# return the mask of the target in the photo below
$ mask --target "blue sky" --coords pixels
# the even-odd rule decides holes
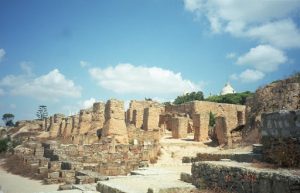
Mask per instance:
[[[251,4],[237,0],[223,1],[213,0],[209,1],[203,0],[112,0],[108,1],[58,0],[32,1],[0,0],[0,114],[9,112],[16,115],[16,120],[34,118],[38,105],[43,104],[48,106],[49,115],[58,112],[67,114],[76,113],[79,109],[88,107],[95,101],[105,101],[110,98],[123,99],[127,104],[130,99],[142,99],[150,97],[160,101],[168,101],[183,93],[200,90],[207,96],[211,93],[217,95],[228,80],[238,92],[249,90],[254,92],[258,87],[275,80],[283,78],[299,70],[300,50],[300,0],[279,1],[251,1]]]

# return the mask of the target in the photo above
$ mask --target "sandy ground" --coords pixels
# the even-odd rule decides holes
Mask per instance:
[[[1,185],[0,193],[40,193],[45,192],[54,191],[58,189],[58,185],[43,185],[41,181],[33,180],[6,172],[0,165],[0,187]]]

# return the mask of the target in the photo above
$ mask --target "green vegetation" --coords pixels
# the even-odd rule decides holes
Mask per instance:
[[[47,106],[44,105],[40,105],[36,113],[37,118],[41,120],[48,117]]]
[[[246,101],[246,98],[253,95],[254,94],[249,91],[246,91],[246,92],[230,94],[223,95],[219,95],[211,96],[205,99],[207,101],[221,103],[238,104],[245,105]]]
[[[9,140],[10,142],[9,138],[4,138],[6,139],[0,139],[0,153],[6,152],[8,148],[9,144]]]
[[[204,100],[203,92],[201,91],[197,91],[199,92],[194,92],[188,93],[184,95],[180,96],[177,96],[177,97],[174,101],[173,103],[176,104],[180,104],[192,101],[197,100],[201,101]]]
[[[215,113],[214,115],[211,111],[209,114],[209,126],[213,126],[211,127],[215,126]]]
[[[6,126],[14,126],[13,120],[15,116],[13,114],[9,113],[5,113],[4,115],[3,113],[2,119],[4,122]]]

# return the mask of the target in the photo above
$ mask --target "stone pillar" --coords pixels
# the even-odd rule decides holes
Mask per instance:
[[[80,110],[79,121],[79,134],[84,134],[88,132],[91,128],[92,114],[92,109],[83,109],[85,110]]]
[[[159,127],[159,116],[161,112],[161,110],[160,108],[152,107],[148,107],[150,108],[145,108],[144,112],[143,125],[143,129],[146,131],[152,131],[154,129],[158,129]]]
[[[73,115],[72,118],[72,135],[76,135],[80,132],[78,130],[79,128],[79,115]]]
[[[194,136],[194,140],[197,141],[204,141],[208,140],[208,135],[209,119],[209,115],[205,113],[200,113],[202,114],[194,114],[193,116],[193,120]]]
[[[104,112],[105,108],[105,104],[100,102],[97,102],[93,104],[92,121],[91,125],[91,129],[99,129],[103,128],[105,120]]]
[[[59,134],[62,120],[64,117],[64,115],[60,114],[54,114],[54,116],[50,117],[50,124],[49,133],[51,138],[54,138],[58,136]]]
[[[66,138],[70,136],[72,131],[72,117],[66,117],[65,120],[65,126],[63,132],[63,137]]]
[[[185,138],[187,137],[188,123],[188,119],[184,117],[173,117],[172,120],[172,137],[177,139],[180,138]]]
[[[228,143],[228,134],[226,133],[228,133],[227,129],[228,131],[227,125],[226,118],[222,116],[217,116],[215,119],[215,131],[216,137],[218,141],[218,144],[221,145],[227,145]]]
[[[143,119],[144,109],[140,110],[142,109],[137,110],[139,109],[135,109],[134,111],[133,109],[133,117],[132,121],[136,128],[142,128],[143,123]]]
[[[126,144],[128,144],[128,134],[125,122],[124,111],[124,105],[123,101],[119,101],[114,99],[107,101],[107,102],[105,106],[105,124],[102,131],[102,136],[105,137],[114,137],[117,143]]]

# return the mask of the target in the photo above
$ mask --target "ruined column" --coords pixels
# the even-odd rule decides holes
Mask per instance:
[[[150,131],[154,129],[158,129],[159,127],[159,116],[161,112],[161,109],[156,107],[147,107],[149,108],[145,108],[144,112],[143,125],[143,129],[146,131]]]
[[[72,135],[77,135],[79,132],[79,115],[73,115],[72,118],[72,133],[71,131]]]
[[[228,141],[228,134],[227,136],[228,131],[226,119],[224,116],[217,116],[215,119],[215,132],[217,140],[219,145],[227,145]]]
[[[185,117],[173,117],[172,120],[172,137],[177,139],[181,138],[185,138],[187,137],[188,123],[188,119]]]
[[[128,134],[125,122],[124,111],[124,102],[113,99],[112,99],[108,101],[107,102],[105,106],[105,124],[102,131],[102,136],[105,137],[110,137],[108,136],[114,137],[117,143],[126,144],[128,144]]]
[[[91,127],[92,131],[94,129],[99,129],[103,128],[105,120],[104,112],[105,108],[105,103],[99,102],[97,102],[93,104],[92,120]]]
[[[63,134],[62,134],[64,138],[66,138],[70,136],[72,131],[72,117],[66,117],[65,120],[65,126],[63,132]]]
[[[92,109],[82,109],[84,110],[80,110],[79,121],[79,134],[84,134],[88,132],[91,128],[92,114]]]
[[[209,115],[205,113],[201,113],[203,114],[194,114],[193,116],[193,120],[194,136],[194,140],[197,141],[204,141],[208,140],[208,135],[209,119]]]
[[[143,124],[143,119],[144,109],[136,109],[134,110],[133,111],[133,116],[132,121],[136,128],[141,128]]]
[[[50,121],[49,134],[51,138],[56,138],[59,134],[62,120],[64,117],[64,115],[62,114],[53,114],[55,115],[50,117]]]

